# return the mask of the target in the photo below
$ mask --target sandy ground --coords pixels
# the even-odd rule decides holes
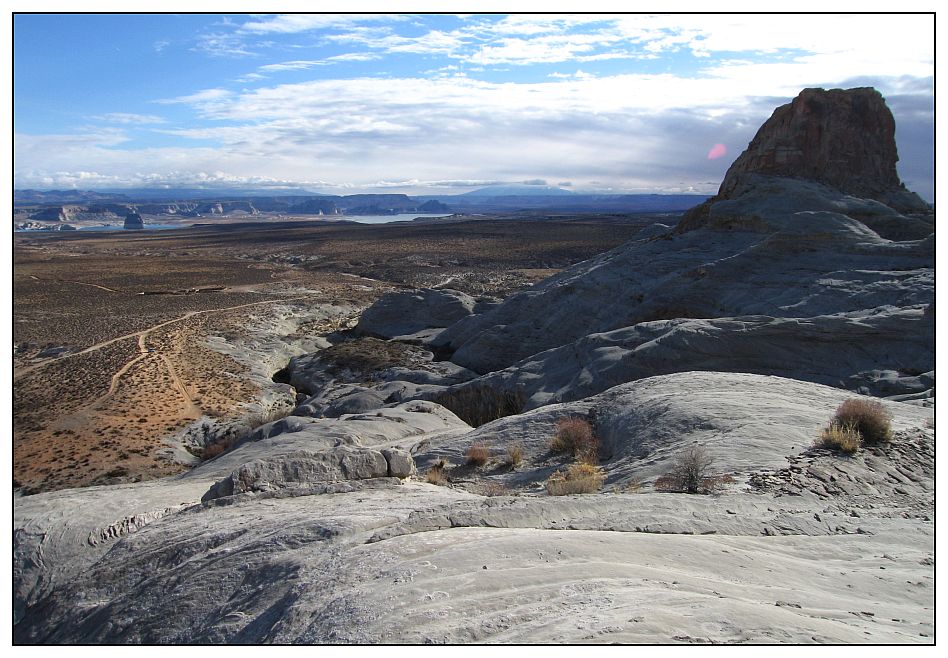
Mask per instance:
[[[183,441],[193,443],[193,433],[289,402],[287,393],[274,390],[270,377],[295,355],[315,348],[311,339],[347,326],[381,293],[417,281],[502,293],[550,275],[557,267],[620,242],[638,226],[606,223],[546,229],[535,222],[488,226],[480,221],[472,228],[349,226],[298,221],[246,229],[236,223],[216,229],[133,233],[22,233],[15,235],[14,302],[14,476],[16,484],[35,491],[146,479],[179,472],[193,457],[179,448]],[[526,244],[517,234],[534,236]]]

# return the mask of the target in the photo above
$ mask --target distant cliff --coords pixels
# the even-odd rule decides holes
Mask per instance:
[[[26,213],[29,220],[51,222],[61,222],[78,220],[119,221],[131,212],[147,215],[187,218],[226,216],[241,214],[255,216],[265,212],[306,215],[390,215],[406,213],[451,213],[449,206],[437,200],[413,198],[402,194],[362,194],[343,196],[265,196],[236,200],[194,200],[124,203],[107,203],[108,195],[100,195],[104,201],[96,203],[78,204],[47,203],[41,200],[65,195],[81,198],[84,193],[38,192],[30,189],[14,192],[14,203],[18,210]]]

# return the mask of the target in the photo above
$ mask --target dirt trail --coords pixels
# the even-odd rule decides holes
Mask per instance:
[[[32,275],[28,275],[31,279],[39,281],[47,280],[45,281],[64,282],[88,286],[114,293],[121,293],[121,291],[97,284],[74,280],[62,279],[45,279]]]
[[[187,387],[180,378],[172,363],[164,354],[158,356],[166,365],[174,383],[174,388],[180,392],[186,402],[182,411],[181,416],[185,418],[198,419],[203,413],[202,409],[195,404]]]
[[[160,323],[140,331],[127,334],[95,344],[82,350],[44,361],[14,372],[14,382],[25,375],[45,367],[53,363],[57,363],[75,356],[92,352],[121,341],[137,337],[139,341],[139,352],[147,352],[143,339],[151,332],[169,325],[186,320],[196,315],[206,314],[243,308],[260,305],[294,301],[308,298],[307,297],[297,297],[274,299],[221,308],[191,311],[177,318]]]

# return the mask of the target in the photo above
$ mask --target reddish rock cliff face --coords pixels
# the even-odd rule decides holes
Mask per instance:
[[[689,230],[705,224],[710,208],[717,202],[738,198],[759,184],[759,175],[819,182],[849,196],[878,201],[899,212],[925,212],[931,209],[921,198],[905,189],[897,174],[896,165],[898,158],[895,136],[895,121],[881,94],[873,88],[846,89],[805,89],[790,103],[777,108],[772,115],[761,127],[747,148],[729,168],[717,195],[701,205],[687,212],[679,226],[679,230]],[[818,210],[825,208],[798,207],[787,211]]]
[[[844,193],[863,198],[872,198],[903,186],[895,169],[898,157],[895,139],[895,121],[881,94],[873,88],[857,88],[846,90],[805,89],[789,104],[777,108],[769,120],[765,122],[747,148],[729,168],[718,195],[727,198],[740,183],[741,177],[748,173],[808,179],[826,184]]]

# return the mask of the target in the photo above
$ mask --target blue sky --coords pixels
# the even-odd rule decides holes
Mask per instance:
[[[484,185],[527,181],[596,192],[715,192],[729,165],[776,106],[787,102],[804,87],[875,86],[884,94],[896,118],[901,174],[908,187],[932,200],[934,187],[934,18],[924,15],[510,15],[19,15],[13,20],[14,180],[15,187],[96,189],[151,186],[296,187],[334,194],[387,191],[414,194],[460,193]]]

